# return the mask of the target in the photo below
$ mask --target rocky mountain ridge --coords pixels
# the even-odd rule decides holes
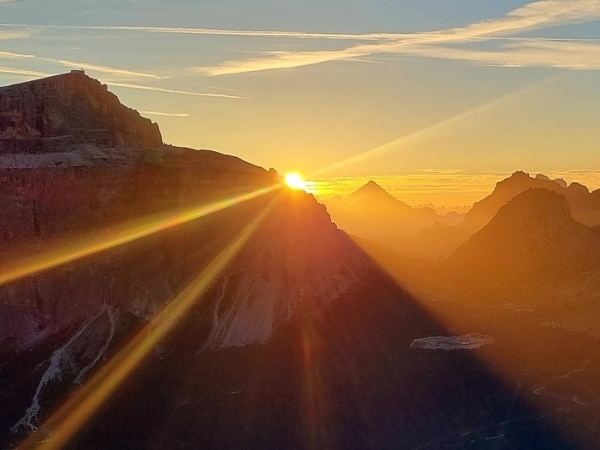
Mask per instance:
[[[389,236],[380,238],[378,242],[406,255],[421,258],[447,258],[459,247],[491,221],[501,208],[511,199],[528,190],[537,188],[552,191],[565,197],[569,205],[573,219],[589,227],[600,225],[600,189],[590,192],[588,188],[575,182],[569,185],[563,180],[550,180],[547,176],[538,174],[534,177],[527,173],[519,171],[498,183],[492,193],[480,201],[475,203],[460,223],[441,222],[435,223],[431,227],[423,229],[408,238],[400,236]]]
[[[0,250],[5,261],[32,254],[42,254],[50,248],[81,241],[85,235],[93,239],[110,239],[111,230],[154,220],[192,208],[220,201],[280,183],[276,175],[235,158],[209,151],[199,151],[162,145],[156,125],[124,106],[98,82],[78,72],[1,89],[4,112],[10,111],[12,121],[5,120],[2,130],[5,141],[35,141],[35,152],[30,148],[16,154],[11,146],[0,147],[0,162],[29,160],[29,165],[5,164],[0,169]],[[294,311],[309,297],[324,303],[348,291],[356,281],[350,273],[332,276],[348,264],[334,250],[335,245],[343,247],[344,236],[330,221],[326,212],[307,194],[277,192],[235,207],[240,217],[227,210],[206,221],[198,220],[127,245],[0,287],[0,347],[27,346],[89,320],[107,308],[123,308],[142,320],[147,320],[181,289],[194,272],[207,264],[218,246],[231,242],[238,231],[276,196],[277,204],[263,226],[270,229],[271,236],[263,234],[255,253],[246,251],[222,278],[218,326],[210,336],[214,345],[238,345],[268,339],[273,329],[290,319]],[[313,233],[312,242],[324,239],[319,249],[307,241],[300,247],[287,220],[292,214]],[[87,115],[104,124],[107,134],[90,134],[71,118]],[[312,275],[309,251],[323,256],[325,264],[320,272]],[[70,133],[71,140],[62,142],[59,153],[47,140],[61,133]],[[154,259],[137,261],[143,246],[153,249]],[[154,280],[132,289],[129,281],[132,276],[137,280]],[[295,265],[285,261],[287,252],[296,255]],[[130,130],[130,140],[122,139],[124,130]],[[41,107],[43,114],[32,114]],[[74,111],[74,104],[83,109]]]
[[[102,146],[156,148],[162,145],[162,139],[158,125],[141,116],[137,112],[122,105],[116,96],[108,91],[107,86],[87,76],[83,71],[74,70],[69,73],[0,88],[0,152],[35,153],[54,151],[60,151],[66,144],[79,143],[91,143]]]
[[[465,218],[464,226],[468,228],[479,229],[490,221],[502,206],[521,193],[530,189],[541,188],[558,193],[566,198],[570,206],[574,218],[587,226],[594,226],[600,223],[600,190],[591,193],[587,187],[575,182],[568,185],[562,180],[551,180],[545,175],[533,177],[523,171],[517,171],[508,178],[497,183],[493,193],[474,205]]]
[[[502,207],[491,221],[452,254],[448,261],[459,280],[463,290],[482,289],[499,292],[506,291],[506,299],[524,299],[529,296],[533,304],[552,304],[570,296],[574,298],[582,293],[594,273],[600,273],[600,237],[593,230],[574,220],[567,200],[564,196],[545,189],[536,188],[525,191],[512,199]]]

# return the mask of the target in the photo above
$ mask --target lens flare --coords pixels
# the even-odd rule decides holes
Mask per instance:
[[[0,285],[89,256],[93,254],[113,248],[202,217],[206,216],[269,193],[279,188],[279,185],[274,185],[213,203],[171,214],[142,219],[128,225],[109,229],[93,235],[88,235],[74,241],[65,246],[61,246],[32,257],[24,258],[10,264],[0,266]]]
[[[58,450],[66,444],[96,412],[109,397],[114,394],[123,381],[129,376],[167,334],[176,327],[179,321],[207,290],[243,247],[275,206],[276,197],[200,274],[115,356],[73,395],[45,422],[20,445],[18,449]]]
[[[307,187],[305,182],[300,174],[295,172],[290,172],[285,175],[285,184],[290,188],[294,190],[302,190],[307,191]]]
[[[285,175],[284,180],[284,184],[289,188],[293,190],[300,190],[306,192],[310,194],[318,194],[318,188],[317,184],[313,181],[305,181],[300,173],[294,172],[290,172]]]

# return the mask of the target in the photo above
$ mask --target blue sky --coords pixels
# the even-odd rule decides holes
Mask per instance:
[[[102,81],[126,103],[159,123],[166,142],[234,154],[251,162],[283,171],[295,169],[319,177],[433,173],[439,171],[487,174],[521,170],[554,173],[600,172],[600,0],[539,0],[534,2],[473,0],[398,1],[268,0],[255,1],[59,0],[0,1],[0,84],[7,84],[80,67]]]

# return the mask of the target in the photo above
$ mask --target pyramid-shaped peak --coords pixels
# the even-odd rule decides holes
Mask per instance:
[[[375,197],[379,198],[383,197],[387,197],[391,198],[395,200],[387,191],[374,181],[370,180],[364,185],[358,189],[358,190],[346,197],[345,201],[348,203],[353,204],[364,199],[364,198],[371,197],[371,198]]]
[[[377,191],[381,192],[382,191],[388,193],[381,186],[374,181],[370,179],[361,189],[367,190],[375,192]]]

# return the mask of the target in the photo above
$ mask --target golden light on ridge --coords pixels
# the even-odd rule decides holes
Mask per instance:
[[[289,188],[293,190],[301,190],[306,192],[310,194],[318,194],[318,190],[317,185],[314,181],[305,181],[301,174],[297,172],[287,172],[284,178],[284,184]]]
[[[290,172],[285,175],[284,183],[290,188],[294,190],[302,190],[307,191],[307,187],[306,183],[300,174],[296,172]]]

